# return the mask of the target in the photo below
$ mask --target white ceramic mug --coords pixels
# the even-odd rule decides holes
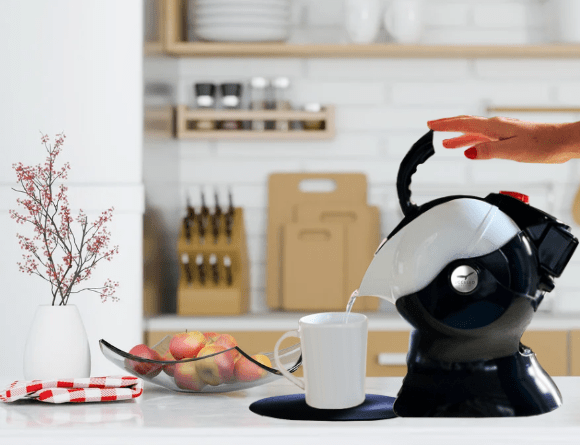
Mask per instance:
[[[422,12],[423,6],[421,0],[393,0],[387,7],[384,17],[384,22],[385,28],[399,43],[418,43],[421,38],[423,27],[423,21]]]
[[[286,332],[277,342],[274,349],[274,359],[278,369],[289,380],[305,391],[306,402],[309,406],[320,409],[343,409],[361,405],[365,399],[365,387],[368,323],[367,316],[357,313],[351,313],[347,316],[346,312],[330,312],[309,315],[299,319],[299,330]],[[282,341],[289,337],[296,337],[300,338],[304,376],[303,380],[294,376],[283,367],[279,359],[279,348]]]
[[[381,0],[344,0],[345,26],[350,39],[353,43],[362,44],[372,43],[376,40],[380,27],[380,19],[382,8]]]

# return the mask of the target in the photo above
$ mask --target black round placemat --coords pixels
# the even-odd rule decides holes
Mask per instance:
[[[396,417],[393,409],[394,397],[371,394],[367,394],[365,400],[362,404],[352,408],[333,410],[335,409],[319,409],[311,407],[305,403],[305,394],[294,394],[290,395],[279,396],[262,399],[251,404],[249,408],[253,412],[260,415],[282,419],[291,420],[336,421],[355,421],[387,419]]]

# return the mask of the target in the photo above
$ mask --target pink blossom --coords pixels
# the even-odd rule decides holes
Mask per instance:
[[[51,284],[52,305],[59,299],[59,305],[67,305],[71,293],[78,293],[86,290],[100,294],[102,301],[110,300],[118,301],[114,294],[119,283],[108,280],[99,288],[87,287],[78,290],[79,285],[90,277],[98,262],[105,260],[110,261],[118,252],[118,246],[109,249],[110,235],[105,225],[112,220],[113,208],[104,211],[93,223],[89,223],[87,216],[81,209],[75,219],[71,214],[67,195],[68,187],[56,182],[66,180],[70,166],[67,162],[58,170],[55,165],[66,135],[57,133],[54,145],[50,145],[48,135],[42,135],[41,140],[48,154],[44,164],[32,167],[17,163],[13,164],[20,189],[13,189],[24,196],[16,201],[26,211],[22,214],[14,210],[9,211],[10,217],[20,224],[32,225],[34,234],[32,239],[17,233],[18,242],[23,252],[23,262],[18,262],[19,270],[24,273],[37,275]]]

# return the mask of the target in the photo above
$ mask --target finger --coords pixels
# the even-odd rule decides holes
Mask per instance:
[[[489,131],[489,120],[486,118],[474,116],[458,116],[458,117],[428,122],[429,128],[435,131],[450,131],[466,133],[485,134]]]
[[[462,126],[466,122],[475,121],[479,121],[483,122],[487,120],[486,118],[476,116],[468,115],[461,115],[459,116],[451,117],[428,121],[427,124],[429,128],[435,131],[453,131],[447,129],[450,127]]]
[[[504,159],[522,162],[538,162],[531,159],[531,154],[527,152],[525,145],[522,143],[520,138],[516,137],[499,141],[493,141],[478,143],[464,152],[465,156],[471,159],[483,160],[492,159]]]
[[[476,143],[488,142],[492,140],[486,136],[481,135],[467,134],[454,138],[443,140],[442,143],[443,147],[451,149],[463,147],[472,145]]]
[[[427,122],[428,124],[429,125],[433,123],[440,123],[452,120],[457,120],[459,119],[472,118],[477,116],[469,115],[459,115],[459,116],[443,118],[438,119],[429,121]]]

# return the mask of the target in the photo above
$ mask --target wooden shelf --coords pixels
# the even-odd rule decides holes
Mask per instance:
[[[305,58],[504,58],[580,58],[580,45],[576,44],[501,45],[413,45],[387,43],[363,44],[312,44],[266,43],[188,42],[186,38],[187,0],[160,0],[161,4],[158,24],[164,54],[176,57],[234,57]],[[148,54],[155,54],[159,47],[149,43]]]
[[[580,45],[431,45],[375,44],[358,45],[354,44],[297,44],[275,43],[225,43],[203,42],[178,42],[168,42],[165,48],[166,54],[177,57],[253,57],[336,58],[580,58]]]
[[[207,110],[189,109],[184,105],[178,105],[175,111],[175,136],[179,139],[191,139],[214,140],[222,139],[249,140],[309,140],[332,139],[335,133],[334,118],[334,107],[326,106],[320,112],[267,110],[262,111],[248,110]],[[219,121],[224,120],[247,121],[257,120],[264,121],[320,121],[324,122],[323,128],[319,130],[290,130],[286,131],[272,130],[259,131],[247,130],[198,130],[194,128],[194,122],[203,120]]]

